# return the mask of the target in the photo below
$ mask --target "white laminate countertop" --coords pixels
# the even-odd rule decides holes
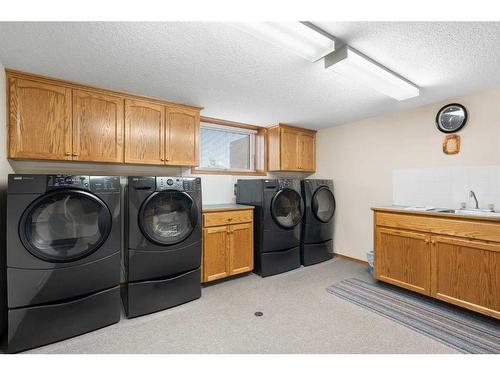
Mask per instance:
[[[439,211],[440,209],[445,210],[447,208],[429,207],[403,206],[399,205],[390,205],[392,206],[372,207],[372,211],[382,211],[400,213],[407,213],[431,216],[436,216],[454,218],[458,218],[474,220],[488,220],[493,221],[500,222],[500,212],[496,212],[492,213],[484,212],[485,213],[477,212],[472,213],[462,212],[458,213],[442,212]]]

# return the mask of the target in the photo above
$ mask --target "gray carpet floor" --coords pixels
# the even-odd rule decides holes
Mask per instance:
[[[130,320],[123,319],[117,324],[74,338],[32,350],[26,353],[346,353],[456,353],[456,351],[428,337],[328,293],[325,289],[336,281],[352,277],[371,278],[365,266],[346,260],[336,258],[327,262],[267,278],[261,278],[253,274],[202,288],[202,299],[167,310]],[[257,311],[263,312],[263,316],[258,317],[253,314]]]

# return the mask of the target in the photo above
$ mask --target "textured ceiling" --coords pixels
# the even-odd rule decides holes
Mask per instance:
[[[224,23],[182,22],[152,23],[11,23],[1,22],[0,27],[0,62],[7,67],[171,100],[205,107],[202,115],[263,125],[283,122],[315,128],[323,128],[377,115],[422,105],[450,97],[500,86],[500,23],[424,22],[316,22],[319,26],[375,60],[410,80],[421,88],[421,97],[399,102],[323,69],[323,62],[311,63]]]

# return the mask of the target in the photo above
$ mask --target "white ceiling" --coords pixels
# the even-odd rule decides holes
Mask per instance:
[[[410,80],[421,88],[421,97],[399,102],[324,69],[322,61],[313,64],[282,49],[245,33],[229,24],[201,22],[135,23],[15,23],[0,22],[0,61],[5,67],[152,96],[205,107],[202,115],[262,125],[284,122],[314,128],[323,128],[377,115],[422,105],[446,98],[500,86],[500,23],[426,22],[314,22],[319,26],[375,60]]]

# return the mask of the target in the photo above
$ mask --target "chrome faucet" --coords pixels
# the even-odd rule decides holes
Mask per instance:
[[[473,190],[471,190],[469,194],[469,197],[473,198],[475,201],[475,209],[479,209],[478,199],[477,198]]]

